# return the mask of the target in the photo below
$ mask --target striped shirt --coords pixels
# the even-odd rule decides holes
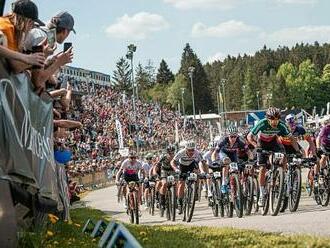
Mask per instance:
[[[173,160],[177,163],[175,164],[180,164],[184,166],[188,166],[194,162],[198,163],[203,160],[201,153],[197,150],[195,149],[193,156],[189,157],[188,156],[186,152],[186,149],[183,149],[179,151],[178,152],[174,157]]]

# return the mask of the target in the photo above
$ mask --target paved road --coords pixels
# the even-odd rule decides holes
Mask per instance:
[[[311,234],[321,236],[330,236],[330,207],[324,208],[316,205],[316,203],[304,193],[301,199],[300,205],[296,213],[281,213],[277,216],[259,216],[261,215],[246,216],[240,219],[234,216],[234,218],[227,218],[213,217],[211,209],[207,206],[207,202],[204,198],[201,202],[197,202],[193,218],[191,223],[186,223],[181,221],[181,216],[179,216],[177,223],[181,224],[199,226],[224,227],[234,227],[239,228],[260,230],[270,232],[277,232],[289,234],[296,233]],[[84,199],[86,205],[103,211],[115,218],[126,223],[128,220],[128,216],[124,213],[124,209],[122,203],[118,204],[116,196],[116,187],[110,187],[91,192]],[[147,211],[143,211],[141,219],[141,224],[151,225],[160,224],[173,224],[173,222],[166,221],[164,218],[160,218],[157,211],[154,216],[150,216]]]

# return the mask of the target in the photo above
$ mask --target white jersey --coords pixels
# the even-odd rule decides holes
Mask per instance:
[[[204,152],[203,158],[210,167],[212,164],[212,159],[211,159],[213,151],[211,150],[207,151],[205,154]]]
[[[149,172],[152,167],[152,164],[147,163],[143,163],[143,169],[146,175],[149,175]]]
[[[133,174],[138,174],[139,170],[143,169],[141,162],[138,160],[137,160],[132,163],[134,161],[132,161],[129,159],[125,159],[122,163],[120,169],[124,172],[122,173]]]
[[[173,159],[176,163],[177,164],[181,164],[185,166],[189,166],[191,163],[195,161],[197,163],[198,163],[203,160],[201,153],[197,150],[195,149],[193,156],[189,157],[188,156],[186,152],[186,149],[184,148],[177,152]]]

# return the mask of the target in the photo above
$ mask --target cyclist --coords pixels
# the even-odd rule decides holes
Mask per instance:
[[[138,175],[140,171],[144,176],[144,171],[141,162],[137,159],[137,155],[135,151],[130,151],[129,154],[128,158],[123,161],[119,170],[117,173],[116,178],[116,184],[119,184],[119,182],[121,174],[125,175],[123,176],[124,180],[128,183],[133,181],[137,183],[139,182],[139,177]],[[139,204],[141,204],[141,191],[140,187],[137,187],[139,199]],[[126,202],[126,193],[128,189],[124,187],[123,192],[125,199],[125,208],[127,207]]]
[[[167,187],[167,183],[166,181],[167,177],[174,174],[174,172],[172,168],[170,163],[174,156],[175,152],[175,146],[171,145],[169,145],[166,149],[166,154],[163,154],[155,165],[152,170],[152,174],[154,177],[154,175],[160,178],[162,180],[157,181],[156,185],[155,187],[157,192],[159,192],[159,198],[160,208],[166,209],[165,208],[165,198]]]
[[[185,148],[178,151],[174,157],[171,161],[171,165],[173,169],[176,173],[184,173],[180,175],[180,176],[178,184],[178,192],[179,210],[179,214],[183,213],[182,212],[183,203],[184,191],[186,176],[189,172],[197,172],[199,163],[203,160],[201,153],[196,149],[196,145],[194,141],[190,140],[192,141],[187,141],[185,144]]]
[[[280,109],[273,107],[269,107],[266,112],[266,117],[258,122],[253,128],[250,132],[247,137],[248,141],[255,147],[261,148],[263,150],[286,153],[283,146],[278,140],[278,136],[287,136],[291,141],[293,147],[297,153],[300,153],[298,145],[295,139],[290,132],[288,128],[284,122],[280,120],[281,114]],[[265,200],[266,189],[265,188],[265,175],[266,171],[267,157],[262,153],[258,152],[257,157],[257,163],[260,167],[259,174],[260,192],[260,196],[258,204],[260,207],[264,206]],[[281,164],[286,164],[285,158]]]
[[[203,165],[201,169],[201,173],[207,174],[213,172],[211,168],[209,167],[212,167],[212,155],[215,150],[216,146],[216,142],[210,142],[208,147],[208,151],[203,155],[203,159],[202,161]],[[208,197],[212,197],[211,184],[211,182],[210,178],[206,178],[207,186]]]
[[[306,132],[305,128],[300,125],[297,124],[295,120],[295,116],[292,114],[290,114],[286,116],[285,120],[290,131],[291,131],[292,135],[298,139],[302,139],[307,141],[309,145],[308,149],[305,150],[305,153],[306,157],[312,156],[316,156],[316,150],[315,145],[313,141],[310,136]],[[280,137],[280,142],[284,145],[286,153],[288,154],[292,154],[296,152],[292,145],[290,138],[286,137]]]
[[[249,157],[252,157],[252,155],[248,149],[247,145],[238,137],[238,132],[237,127],[233,126],[229,126],[227,129],[227,135],[218,145],[213,155],[213,161],[220,160],[220,163],[223,164],[222,175],[222,179],[221,192],[225,194],[226,193],[228,192],[228,178],[229,164],[232,162],[238,162],[238,156],[240,151],[245,151],[245,153],[249,154]]]
[[[327,156],[323,153],[329,153],[330,151],[330,116],[326,116],[321,122],[323,126],[320,131],[316,139],[316,143],[317,151],[318,156],[321,157],[319,162],[320,163],[315,165],[315,171],[314,184],[318,179],[318,175],[320,172],[320,167],[323,168],[326,166],[326,162]]]
[[[144,182],[142,186],[142,190],[144,198],[145,204],[145,208],[147,208],[146,198],[147,199],[148,199],[148,195],[149,181],[149,177],[153,163],[152,165],[153,156],[154,157],[152,153],[148,153],[145,158],[146,162],[142,165],[145,177],[140,177],[143,178],[144,178]]]

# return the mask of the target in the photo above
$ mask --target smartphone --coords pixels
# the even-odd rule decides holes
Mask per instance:
[[[72,43],[70,42],[66,42],[65,41],[64,46],[63,52],[66,52],[71,46],[72,48]]]
[[[35,45],[37,46],[32,46],[32,53],[36,53],[41,52],[42,54],[43,50],[43,46],[41,45]],[[33,68],[31,69],[42,69],[42,67],[40,66],[35,65],[31,67]]]
[[[50,47],[53,48],[56,42],[56,29],[50,29],[47,33],[47,40]]]

